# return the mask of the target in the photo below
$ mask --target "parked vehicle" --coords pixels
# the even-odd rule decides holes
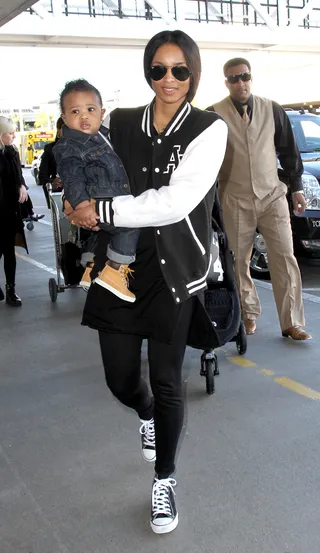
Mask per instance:
[[[301,216],[296,216],[293,212],[291,194],[287,194],[290,208],[292,231],[296,257],[320,258],[320,117],[310,113],[304,113],[293,111],[286,111],[292,126],[296,141],[302,157],[304,168],[304,172],[302,178],[302,182],[307,205],[305,213]],[[267,252],[264,238],[258,231],[255,237],[253,250],[250,264],[252,275],[261,278],[269,278],[269,272]],[[280,179],[285,181],[282,170],[279,166],[279,175]]]

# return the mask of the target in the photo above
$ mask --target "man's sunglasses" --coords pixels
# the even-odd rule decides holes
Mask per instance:
[[[238,82],[240,80],[244,82],[246,82],[250,81],[252,77],[250,72],[246,72],[244,73],[232,75],[229,75],[226,79],[230,84],[234,84]]]
[[[174,66],[170,67],[173,77],[179,81],[185,81],[189,78],[191,74],[188,68],[184,66]],[[164,78],[166,74],[169,67],[160,65],[150,67],[150,76],[153,81],[159,81]]]

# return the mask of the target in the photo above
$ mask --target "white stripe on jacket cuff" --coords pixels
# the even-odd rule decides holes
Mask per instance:
[[[96,212],[99,217],[100,217],[99,222],[103,223],[112,224],[113,226],[113,216],[112,201],[112,197],[111,199],[103,200],[96,200]]]

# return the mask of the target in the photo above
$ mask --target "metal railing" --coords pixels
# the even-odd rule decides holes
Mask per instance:
[[[185,20],[219,24],[222,25],[265,26],[266,24],[248,0],[184,0],[183,6]],[[66,16],[108,17],[109,18],[158,20],[162,17],[151,6],[152,2],[149,3],[143,0],[61,0],[61,13]],[[277,25],[281,19],[282,24],[289,26],[291,22],[296,21],[301,13],[303,15],[303,9],[307,7],[307,0],[267,0],[259,2],[261,7],[273,20]],[[310,28],[320,28],[320,7],[315,8],[303,19],[297,22],[299,27]],[[166,10],[172,17],[176,18],[178,0],[161,0],[162,9]],[[52,0],[43,0],[42,5],[49,13],[53,13],[55,4]],[[28,13],[34,14],[32,7]]]

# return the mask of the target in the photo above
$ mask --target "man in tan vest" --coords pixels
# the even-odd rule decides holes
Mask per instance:
[[[257,292],[250,274],[250,260],[257,227],[266,241],[269,266],[282,334],[295,340],[308,340],[312,337],[302,329],[305,324],[300,271],[293,250],[292,232],[287,197],[287,186],[278,179],[277,164],[278,157],[285,175],[289,181],[292,194],[294,210],[302,214],[306,206],[301,178],[303,167],[289,120],[284,110],[275,102],[251,94],[252,77],[250,63],[242,58],[233,58],[224,65],[225,82],[230,95],[220,102],[206,109],[213,110],[220,114],[228,125],[229,132],[227,150],[219,176],[219,190],[226,229],[230,245],[235,254],[235,266],[245,327],[247,334],[253,334],[256,330],[256,320],[262,312]]]

